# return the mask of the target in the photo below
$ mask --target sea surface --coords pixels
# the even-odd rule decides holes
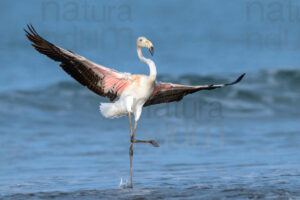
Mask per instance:
[[[1,26],[0,41],[0,199],[6,200],[67,199],[242,199],[300,199],[300,57],[299,38],[300,28],[296,12],[300,4],[293,1],[259,1],[251,8],[253,1],[184,1],[177,0],[156,2],[120,1],[12,1],[2,2],[0,17]],[[127,117],[112,120],[103,118],[99,112],[99,103],[109,101],[98,96],[79,84],[60,69],[59,64],[36,52],[27,40],[23,31],[27,23],[32,23],[40,34],[50,41],[96,62],[120,71],[149,74],[147,66],[139,61],[136,55],[135,38],[143,34],[154,43],[155,54],[152,58],[157,66],[160,81],[194,85],[233,82],[242,72],[247,74],[238,85],[210,91],[202,91],[185,97],[183,101],[144,108],[137,130],[137,139],[155,139],[160,145],[159,149],[147,144],[135,144],[133,161],[134,189],[127,188],[130,180],[129,167],[129,125]],[[112,27],[129,31],[117,37],[108,35]],[[282,18],[272,12],[282,5]],[[149,53],[144,51],[145,57],[150,57]],[[114,6],[114,11],[107,11]]]

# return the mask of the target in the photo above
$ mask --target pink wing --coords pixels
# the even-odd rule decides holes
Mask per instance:
[[[108,97],[112,102],[116,97],[120,96],[125,89],[130,83],[131,74],[127,73],[122,73],[105,67],[88,60],[85,58],[70,51],[64,49],[52,44],[38,35],[38,34],[32,26],[27,25],[29,32],[25,30],[27,38],[33,43],[32,45],[37,51],[47,56],[56,61],[61,62],[60,66],[70,75],[80,83],[88,88],[97,94],[101,96]]]
[[[179,101],[186,95],[202,90],[210,90],[223,87],[226,86],[233,85],[241,81],[245,74],[245,73],[238,77],[238,79],[231,83],[214,85],[204,85],[196,86],[182,85],[169,83],[157,82],[155,83],[155,87],[151,95],[144,105],[145,106],[153,105],[155,104],[166,103],[175,101]]]

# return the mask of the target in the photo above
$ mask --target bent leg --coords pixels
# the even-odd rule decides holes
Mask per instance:
[[[156,147],[159,147],[159,145],[156,141],[152,140],[134,140],[134,143],[149,143]]]

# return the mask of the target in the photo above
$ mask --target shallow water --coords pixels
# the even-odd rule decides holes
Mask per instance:
[[[188,97],[181,103],[155,106],[150,109],[145,109],[137,131],[137,138],[153,138],[162,146],[156,149],[149,145],[137,144],[134,149],[134,190],[119,188],[120,179],[129,181],[129,160],[128,156],[129,138],[127,117],[114,120],[103,119],[97,109],[100,98],[73,82],[62,82],[40,90],[2,92],[0,103],[5,109],[1,110],[1,135],[0,144],[2,148],[1,164],[1,175],[0,190],[3,199],[32,199],[55,198],[62,199],[125,198],[135,198],[144,197],[156,199],[161,198],[265,198],[273,199],[284,198],[298,198],[300,182],[299,155],[299,122],[299,113],[298,94],[294,89],[299,90],[299,86],[290,91],[286,90],[284,95],[280,95],[281,100],[277,100],[276,86],[264,84],[265,80],[258,80],[258,75],[249,73],[244,81],[235,87],[196,94]],[[274,79],[277,83],[288,71],[264,72],[258,74],[265,74],[266,79]],[[218,78],[195,76],[183,80],[191,85],[196,77],[200,81],[218,82]],[[253,79],[257,79],[257,84],[254,90],[250,85]],[[263,94],[273,94],[266,101]],[[294,96],[287,104],[283,99]],[[172,81],[180,82],[184,79],[180,77]],[[292,74],[300,74],[295,69]],[[290,84],[283,80],[281,84]]]
[[[49,11],[44,17],[42,1],[33,1],[29,4],[18,1],[3,2],[6,9],[0,8],[0,20],[7,30],[0,32],[0,184],[0,199],[144,199],[300,199],[300,132],[300,92],[299,50],[294,48],[271,48],[255,46],[248,47],[244,36],[253,30],[264,35],[266,31],[276,33],[278,27],[289,32],[288,39],[295,42],[299,27],[296,22],[284,21],[274,22],[267,18],[262,22],[255,18],[247,19],[245,10],[248,2],[234,1],[192,1],[188,4],[183,1],[176,0],[150,4],[127,1],[88,1],[89,5],[101,13],[104,6],[127,4],[131,9],[131,21],[124,22],[117,18],[118,14],[112,14],[112,19],[99,22],[85,20],[80,2],[78,20],[71,21],[63,17],[69,8],[67,4],[54,1],[60,10],[58,21]],[[181,102],[154,106],[144,109],[137,131],[137,139],[154,139],[160,144],[160,148],[142,144],[135,144],[133,161],[134,189],[128,189],[119,183],[129,181],[129,126],[127,117],[113,120],[104,119],[98,111],[99,102],[108,101],[82,87],[62,71],[56,63],[35,52],[26,40],[22,28],[28,23],[32,23],[41,34],[60,45],[95,61],[118,70],[139,73],[148,73],[147,68],[137,60],[135,49],[135,37],[141,35],[149,37],[155,45],[154,60],[157,64],[160,81],[188,84],[206,84],[231,82],[243,72],[248,72],[242,82],[232,87],[200,92],[186,97]],[[90,42],[82,39],[75,47],[72,39],[64,41],[58,35],[65,35],[70,31],[77,29],[91,35],[98,29],[107,30],[111,27],[128,28],[133,32],[131,41],[126,37],[121,40],[118,47],[93,46]],[[261,1],[266,16],[273,1]],[[258,11],[252,10],[251,17],[260,16]],[[275,1],[281,5],[286,6],[285,1]],[[300,5],[293,2],[294,9]],[[9,21],[3,16],[10,16]]]

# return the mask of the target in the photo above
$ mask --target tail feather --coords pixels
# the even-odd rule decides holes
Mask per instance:
[[[124,106],[122,106],[122,104],[118,102],[114,102],[116,103],[100,103],[100,111],[102,115],[106,118],[117,118],[126,115],[128,113],[126,107]]]

